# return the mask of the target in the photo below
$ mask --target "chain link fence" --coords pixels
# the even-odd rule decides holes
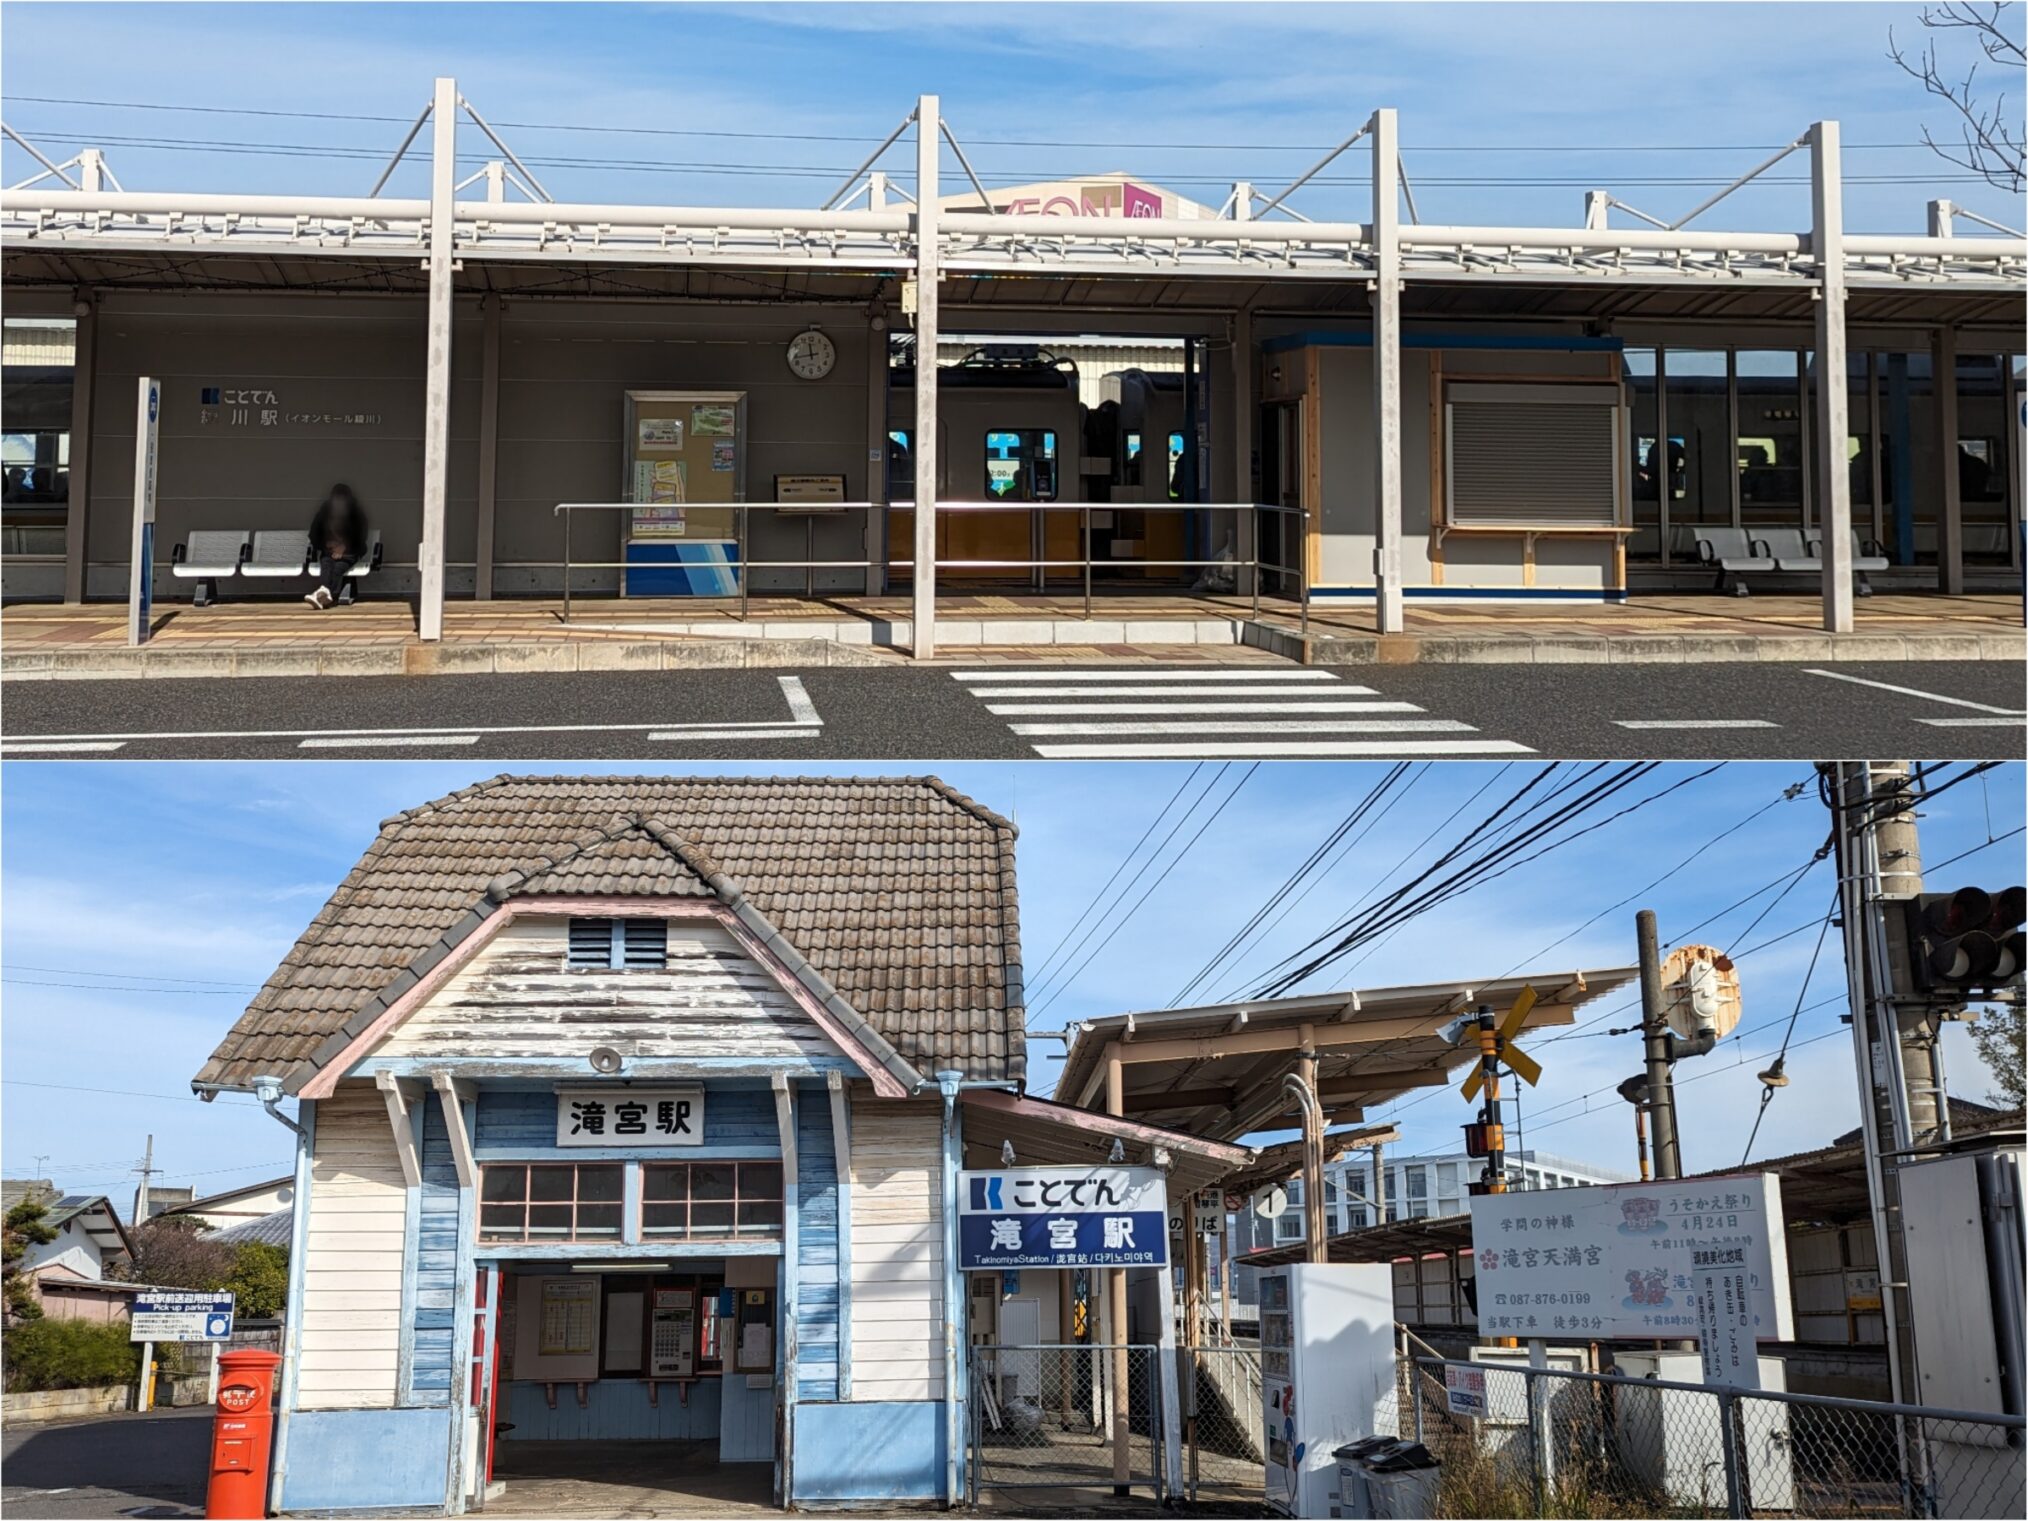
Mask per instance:
[[[1162,1414],[1158,1348],[1146,1346],[1048,1345],[1015,1347],[975,1346],[971,1349],[970,1410],[973,1496],[987,1490],[1043,1489],[1088,1491],[1090,1500],[1121,1491],[1162,1498]]]
[[[1662,1380],[1418,1357],[1409,1376],[1412,1432],[1441,1462],[1433,1512],[1444,1517],[1591,1517],[1720,1516],[2016,1518],[2024,1513],[2023,1420],[1797,1394],[1723,1389]],[[1481,1413],[1453,1414],[1449,1382]]]
[[[1185,1496],[1190,1500],[1216,1504],[1224,1514],[1236,1513],[1230,1507],[1259,1506],[1264,1499],[1265,1422],[1259,1349],[1245,1346],[1212,1346],[1179,1349]]]

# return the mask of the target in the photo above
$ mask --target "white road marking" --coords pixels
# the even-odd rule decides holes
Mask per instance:
[[[1032,716],[1077,714],[1152,715],[1175,714],[1297,714],[1422,711],[1416,705],[1404,702],[1356,700],[1261,702],[1187,702],[1171,703],[1147,702],[1060,702],[988,704],[988,711],[998,716]]]
[[[649,732],[647,739],[658,742],[696,740],[725,740],[818,737],[818,730],[808,727],[785,726],[770,730],[749,729],[695,730],[661,730]]]
[[[476,743],[479,736],[473,733],[420,733],[416,734],[306,738],[300,741],[298,748],[319,749],[421,747],[440,745],[471,745]]]
[[[26,742],[8,741],[0,744],[0,756],[42,754],[108,753],[124,748],[123,742]]]
[[[1056,759],[1155,758],[1230,758],[1478,755],[1523,755],[1537,753],[1527,747],[1507,740],[1452,740],[1429,742],[1399,741],[1302,741],[1250,743],[1156,743],[1042,744],[1034,746],[1039,756]]]
[[[1779,728],[1780,724],[1764,719],[1662,719],[1658,720],[1614,720],[1615,725],[1632,730],[1697,730]]]
[[[822,721],[800,678],[796,676],[784,676],[779,678],[779,684],[788,704],[793,721],[799,724],[821,726]],[[659,733],[653,737],[663,737]]]
[[[1998,717],[1973,717],[1921,718],[1916,721],[1929,726],[1940,727],[1975,727],[2020,728],[2028,721],[2018,716]]]
[[[681,723],[582,724],[304,729],[217,731],[164,731],[36,736],[32,742],[45,750],[57,747],[116,749],[129,742],[232,740],[300,740],[299,748],[345,748],[378,745],[471,744],[482,736],[582,733],[640,733],[655,739],[744,737],[748,730],[756,738],[811,731],[824,725],[799,676],[777,678],[791,714],[791,719]],[[31,741],[5,741],[7,751]]]
[[[1258,720],[1254,721],[1196,720],[1123,723],[1042,723],[1010,725],[1012,733],[1020,736],[1139,734],[1209,734],[1292,733],[1331,734],[1473,732],[1473,726],[1461,721],[1442,719],[1402,719],[1398,720]]]
[[[1282,696],[1311,697],[1320,695],[1315,687],[1258,686],[1236,691],[1232,687],[1210,686],[1135,686],[1100,688],[1073,685],[1058,687],[983,687],[971,689],[971,696],[983,699],[1062,697],[1115,698],[1126,697],[1244,696],[1250,698]],[[1350,695],[1373,695],[1374,688],[1346,685],[1330,689],[1335,693]]]
[[[949,674],[960,682],[1046,681],[1119,682],[1208,682],[1231,683],[1299,681],[1333,681],[1339,679],[1330,670],[1274,667],[1243,670],[1187,670],[1173,669],[1149,670],[1127,667],[1080,668],[1058,667],[1038,669],[1004,669],[955,671]]]
[[[1814,668],[1805,668],[1806,674],[1844,681],[1904,695],[1971,709],[1980,712],[2016,718],[2028,716],[2019,711],[1996,707],[1964,699],[1901,686],[1839,672]]]

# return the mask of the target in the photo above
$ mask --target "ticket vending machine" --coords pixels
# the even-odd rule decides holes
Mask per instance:
[[[1301,1264],[1263,1270],[1258,1279],[1262,1384],[1266,1440],[1265,1499],[1278,1514],[1295,1517],[1330,1517],[1337,1483],[1336,1448],[1371,1435],[1393,1435],[1395,1361],[1392,1268],[1387,1264]]]

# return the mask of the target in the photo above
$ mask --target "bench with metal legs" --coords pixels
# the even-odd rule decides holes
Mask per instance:
[[[186,540],[173,547],[171,568],[173,576],[198,581],[193,596],[193,607],[203,608],[218,600],[218,580],[236,575],[247,559],[251,535],[247,531],[199,530],[189,534]]]

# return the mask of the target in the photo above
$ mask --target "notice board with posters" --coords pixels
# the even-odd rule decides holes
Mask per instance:
[[[745,499],[745,393],[736,391],[686,391],[630,390],[625,393],[623,446],[625,462],[620,500],[635,504],[628,537],[636,540],[731,541],[736,537],[735,504]]]
[[[1740,1273],[1756,1340],[1795,1339],[1779,1177],[1771,1172],[1473,1196],[1471,1208],[1479,1333],[1530,1338],[1691,1338],[1700,1334],[1697,1297],[1700,1273],[1717,1270]]]

